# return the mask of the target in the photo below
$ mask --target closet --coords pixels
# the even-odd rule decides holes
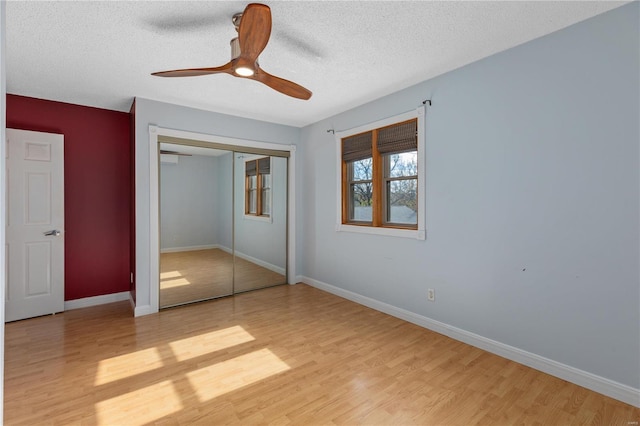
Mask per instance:
[[[174,139],[159,142],[159,210],[160,262],[159,307],[164,308],[221,297],[287,283],[287,184],[288,152],[222,145]]]

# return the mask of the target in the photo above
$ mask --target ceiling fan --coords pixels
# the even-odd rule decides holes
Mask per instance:
[[[269,41],[272,21],[270,8],[263,4],[253,3],[248,5],[242,13],[235,14],[232,19],[239,36],[231,40],[231,60],[226,64],[218,67],[175,70],[151,73],[155,76],[170,77],[180,77],[197,76],[220,73],[226,73],[236,77],[252,79],[260,82],[279,92],[292,97],[307,100],[311,97],[312,93],[307,89],[293,82],[272,75],[259,68],[258,57]]]

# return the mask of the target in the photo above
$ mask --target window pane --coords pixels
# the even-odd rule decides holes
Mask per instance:
[[[417,224],[417,179],[405,179],[387,182],[387,222],[391,223],[406,224]]]
[[[388,175],[387,177],[398,177],[417,176],[417,151],[392,154],[386,156]]]
[[[263,215],[267,215],[267,216],[271,214],[271,208],[270,201],[271,203],[270,194],[270,189],[263,189],[262,192],[262,210],[261,214]]]
[[[271,186],[271,175],[269,174],[262,174],[260,175],[262,180],[261,182],[262,186],[262,188],[270,188]]]
[[[249,200],[249,213],[252,214],[256,214],[257,212],[257,192],[254,188],[248,192]]]
[[[372,191],[373,189],[371,181],[367,183],[352,184],[350,197],[351,205],[351,220],[360,221],[372,221]]]
[[[351,174],[352,172],[351,180],[354,181],[371,180],[373,175],[373,163],[372,158],[369,158],[361,160],[351,162]]]
[[[253,189],[257,188],[257,176],[255,175],[251,175],[253,176],[249,176],[249,189]]]

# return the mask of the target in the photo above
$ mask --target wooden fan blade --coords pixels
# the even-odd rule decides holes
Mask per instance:
[[[219,67],[200,68],[190,69],[185,69],[165,71],[153,73],[151,74],[155,76],[168,77],[182,77],[199,76],[212,74],[219,73],[228,73],[233,74],[232,66],[231,62]]]
[[[251,63],[255,63],[258,57],[266,46],[269,40],[271,31],[272,21],[270,8],[263,4],[252,3],[247,6],[243,12],[238,30],[238,39],[240,47],[240,57]]]
[[[312,92],[305,88],[293,82],[272,75],[259,68],[251,78],[260,82],[279,92],[292,97],[304,100],[308,100],[312,96]]]

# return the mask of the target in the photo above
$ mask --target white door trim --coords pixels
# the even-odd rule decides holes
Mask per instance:
[[[288,218],[287,241],[288,252],[287,267],[288,284],[295,284],[295,267],[296,263],[295,254],[295,231],[296,227],[295,214],[295,192],[296,146],[256,141],[171,129],[150,125],[149,130],[149,197],[150,207],[148,220],[149,224],[149,238],[148,242],[149,252],[148,274],[135,273],[137,277],[147,275],[150,280],[143,282],[136,280],[136,294],[142,286],[148,286],[149,305],[141,305],[140,301],[136,300],[135,317],[159,312],[159,255],[160,251],[159,240],[159,153],[158,136],[167,136],[200,141],[201,142],[289,152],[288,169]],[[136,270],[144,268],[137,260]],[[137,242],[135,246],[140,247],[142,242]]]

